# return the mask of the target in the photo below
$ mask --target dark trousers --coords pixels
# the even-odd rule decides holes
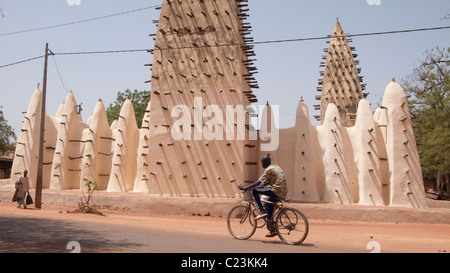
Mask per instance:
[[[252,189],[252,194],[258,206],[258,208],[263,207],[266,212],[268,213],[267,221],[268,220],[269,222],[272,218],[273,213],[274,209],[274,205],[267,203],[263,204],[265,205],[263,206],[261,200],[260,195],[264,195],[269,197],[268,201],[274,202],[274,203],[278,201],[279,199],[277,195],[269,188],[262,186],[257,186]]]

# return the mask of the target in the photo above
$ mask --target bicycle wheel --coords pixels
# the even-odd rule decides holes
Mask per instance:
[[[306,238],[308,234],[309,230],[309,225],[306,217],[299,211],[295,209],[289,208],[285,208],[280,211],[277,217],[276,224],[276,230],[279,237],[284,243],[292,245],[297,245],[302,243]]]
[[[227,219],[227,226],[229,231],[234,238],[241,240],[246,240],[250,238],[254,234],[257,227],[254,215],[249,207],[244,205],[240,205],[233,208],[229,213]]]

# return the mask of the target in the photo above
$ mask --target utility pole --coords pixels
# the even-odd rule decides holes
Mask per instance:
[[[43,85],[42,95],[41,102],[41,117],[40,130],[39,151],[36,186],[35,201],[35,207],[40,209],[42,202],[42,191],[43,169],[44,145],[45,122],[46,112],[46,99],[47,77],[48,55],[49,50],[48,47],[48,43],[46,43],[44,68]]]

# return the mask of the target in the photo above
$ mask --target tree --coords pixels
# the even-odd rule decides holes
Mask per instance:
[[[142,121],[147,107],[150,100],[150,91],[142,91],[134,90],[133,92],[128,89],[126,91],[117,93],[117,97],[115,103],[110,104],[106,111],[108,119],[110,126],[114,120],[118,119],[122,106],[126,99],[129,98],[131,101],[133,106],[138,127],[141,128],[142,126]]]
[[[9,152],[14,150],[14,142],[16,138],[16,136],[12,128],[7,124],[7,120],[4,117],[2,109],[2,106],[0,106],[0,155],[3,155]]]
[[[425,176],[429,177],[436,178],[435,189],[440,197],[450,198],[450,107],[450,71],[449,67],[450,63],[450,47],[446,49],[438,47],[426,52],[425,59],[421,63],[403,82],[406,91],[411,97],[411,115],[413,119],[414,131],[421,160],[422,169]]]

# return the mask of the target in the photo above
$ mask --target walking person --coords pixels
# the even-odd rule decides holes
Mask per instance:
[[[29,180],[27,176],[28,172],[27,170],[24,170],[23,174],[15,184],[15,185],[17,192],[17,196],[16,196],[18,200],[18,207],[19,209],[23,203],[23,208],[26,209],[27,207],[26,202],[26,198],[27,194],[29,194],[30,185]]]

